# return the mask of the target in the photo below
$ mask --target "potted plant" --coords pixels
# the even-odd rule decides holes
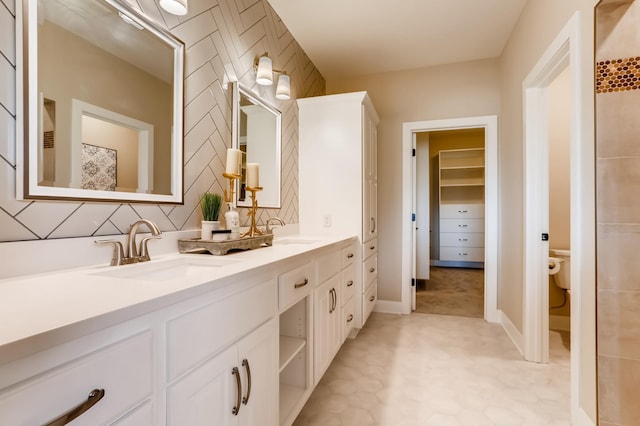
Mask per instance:
[[[200,202],[203,219],[201,229],[201,240],[212,240],[212,231],[219,229],[220,225],[218,219],[222,204],[222,197],[220,194],[207,192],[202,195]]]

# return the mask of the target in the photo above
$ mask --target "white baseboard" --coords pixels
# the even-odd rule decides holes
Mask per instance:
[[[550,315],[549,318],[549,329],[552,330],[570,331],[570,316]]]
[[[573,416],[576,417],[572,419],[572,424],[578,426],[595,426],[596,424],[587,414],[580,406],[576,411],[574,411],[575,415]]]
[[[387,301],[383,300],[378,300],[373,310],[375,312],[395,314],[404,314],[403,310],[403,306],[402,302]]]
[[[499,321],[505,331],[509,337],[520,353],[524,356],[524,339],[522,334],[515,326],[508,317],[503,311],[499,310],[500,321]]]

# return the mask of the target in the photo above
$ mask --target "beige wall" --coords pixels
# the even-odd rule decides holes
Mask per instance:
[[[378,203],[380,228],[379,233],[379,268],[378,295],[381,300],[400,301],[401,297],[401,227],[403,218],[401,214],[402,192],[411,190],[402,186],[401,176],[402,172],[402,123],[407,122],[499,114],[499,87],[498,60],[490,59],[414,70],[357,77],[352,79],[327,81],[327,94],[367,90],[380,117],[378,129]]]
[[[636,425],[640,416],[640,406],[637,395],[640,384],[640,265],[638,258],[640,247],[640,203],[637,198],[640,191],[640,145],[637,140],[640,129],[640,84],[634,83],[633,90],[626,90],[629,86],[615,87],[607,85],[612,81],[598,72],[598,81],[608,89],[596,95],[597,160],[598,272],[597,296],[598,300],[598,365],[599,417],[602,425]],[[622,60],[620,65],[635,67],[640,53],[640,36],[637,29],[640,24],[640,1],[604,5],[598,8],[596,29],[597,35],[596,58],[598,62]],[[628,72],[602,67],[611,70],[608,74],[616,78]],[[628,64],[626,58],[633,58]]]

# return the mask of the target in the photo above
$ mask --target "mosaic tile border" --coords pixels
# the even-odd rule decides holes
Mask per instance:
[[[596,94],[609,93],[636,90],[640,89],[640,56],[627,58],[606,60],[597,62],[596,75]]]

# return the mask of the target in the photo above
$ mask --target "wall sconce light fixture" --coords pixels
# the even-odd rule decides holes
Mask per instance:
[[[188,11],[188,0],[160,0],[159,3],[162,8],[169,13],[179,16],[186,15]]]
[[[275,73],[279,74],[276,90],[276,98],[283,100],[287,100],[290,99],[290,77],[284,71],[273,69],[271,58],[266,53],[258,59],[254,67],[256,72],[256,82],[257,84],[266,86],[273,85],[273,74]]]

